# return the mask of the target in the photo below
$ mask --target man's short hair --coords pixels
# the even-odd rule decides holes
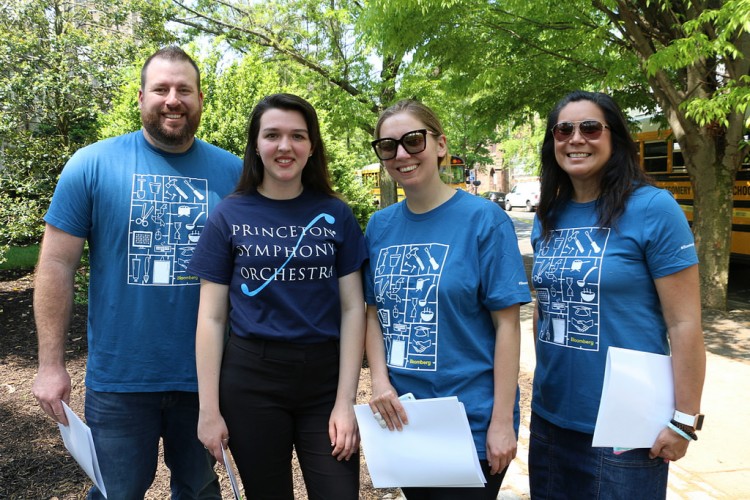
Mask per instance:
[[[152,61],[157,58],[164,59],[170,61],[177,61],[188,62],[192,65],[196,72],[197,78],[197,88],[200,92],[200,71],[194,60],[181,48],[177,46],[169,46],[160,49],[149,57],[144,64],[141,71],[141,89],[143,89],[145,85],[146,75],[147,68]]]

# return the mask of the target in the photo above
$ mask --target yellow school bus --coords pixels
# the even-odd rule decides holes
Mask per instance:
[[[465,166],[464,161],[461,157],[455,156],[451,156],[450,164],[440,167],[440,174],[441,178],[444,182],[457,189],[464,189],[465,185],[465,174],[464,170]],[[360,182],[369,188],[374,203],[378,205],[380,198],[380,163],[374,163],[357,170],[356,175]],[[404,200],[405,195],[402,186],[397,186],[397,193],[398,201]]]
[[[673,138],[670,130],[648,130],[648,125],[645,130],[635,135],[640,153],[641,167],[655,180],[657,185],[671,192],[685,213],[691,224],[693,218],[694,194],[679,144]],[[733,258],[750,259],[750,163],[746,161],[738,173],[734,184],[733,199],[731,254]]]

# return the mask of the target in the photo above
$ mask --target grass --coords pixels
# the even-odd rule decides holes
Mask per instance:
[[[39,248],[39,244],[20,247],[10,247],[5,256],[7,260],[0,264],[0,270],[17,269],[33,269],[37,262]]]

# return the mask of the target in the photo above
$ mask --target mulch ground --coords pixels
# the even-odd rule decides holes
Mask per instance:
[[[37,367],[37,343],[32,311],[33,275],[30,271],[0,271],[0,499],[80,499],[85,497],[91,482],[68,453],[63,444],[57,427],[39,408],[31,393],[31,388]],[[707,351],[750,363],[750,307],[727,312],[707,311],[703,314]],[[79,415],[83,415],[84,379],[87,351],[85,306],[76,306],[66,349],[67,366],[72,380],[71,408]],[[374,489],[363,462],[360,499],[370,500],[397,497],[397,490]],[[155,481],[145,498],[152,499],[169,499],[168,472],[161,461]],[[369,372],[364,368],[360,382],[358,400],[363,403],[369,399]],[[530,378],[522,374],[522,411],[528,411]],[[299,499],[307,498],[300,472],[295,470],[295,497]],[[231,498],[231,490],[223,468],[217,467],[225,498]]]
[[[0,271],[0,499],[83,499],[92,483],[65,448],[56,425],[42,412],[30,390],[37,370],[37,343],[32,310],[33,274],[29,271]],[[67,366],[72,382],[71,407],[79,416],[83,416],[84,382],[87,349],[86,328],[86,306],[76,306],[66,349]],[[169,474],[161,459],[154,483],[146,495],[147,499],[169,499]],[[397,496],[397,490],[374,489],[363,463],[361,475],[361,499],[372,500]],[[369,398],[369,371],[364,368],[359,388],[358,400],[365,403]],[[301,473],[295,463],[295,498],[306,499],[306,494]],[[217,466],[224,498],[232,498],[232,493],[223,467]]]

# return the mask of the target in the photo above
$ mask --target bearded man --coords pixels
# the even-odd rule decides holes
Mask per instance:
[[[158,458],[159,440],[163,440],[165,462],[170,470],[172,498],[221,498],[213,459],[197,439],[198,404],[194,341],[199,294],[199,279],[187,273],[187,265],[210,210],[234,189],[242,167],[239,157],[195,138],[200,121],[203,103],[198,66],[180,47],[166,47],[153,54],[143,65],[138,100],[143,126],[142,130],[97,142],[76,152],[65,166],[45,218],[46,226],[36,272],[34,308],[39,345],[39,367],[32,391],[44,412],[57,422],[68,425],[62,402],[69,403],[72,383],[65,365],[65,345],[71,318],[75,275],[87,241],[90,267],[85,415],[93,436],[106,494],[109,500],[143,498],[154,479]],[[104,492],[93,485],[87,498],[104,498]]]

